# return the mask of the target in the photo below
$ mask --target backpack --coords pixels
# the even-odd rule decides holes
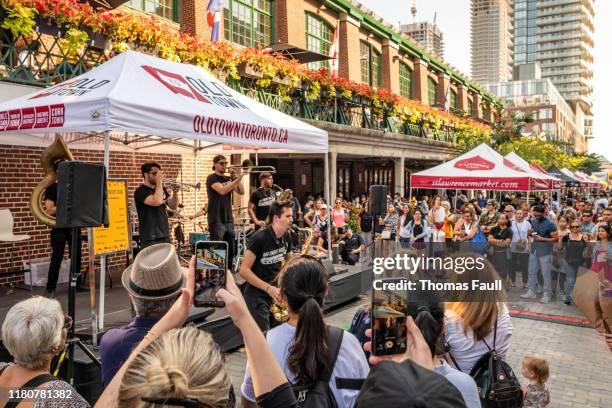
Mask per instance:
[[[489,347],[485,340],[482,340],[489,350],[489,351],[479,358],[471,370],[470,375],[474,380],[477,386],[482,408],[520,408],[523,404],[523,393],[520,382],[515,375],[512,369],[497,353],[495,347],[497,327],[497,318],[495,322],[493,348]],[[450,353],[450,357],[457,369],[461,370]]]
[[[300,408],[337,408],[338,404],[329,385],[329,383],[341,347],[344,330],[331,326],[327,326],[329,351],[331,351],[331,364],[328,372],[322,374],[321,378],[313,383],[307,384],[291,384],[292,388],[297,401]]]
[[[49,374],[41,374],[31,379],[20,387],[18,388],[21,390],[30,390],[38,388],[41,385],[49,382],[58,380],[58,378]],[[26,398],[22,397],[15,397],[5,404],[5,408],[15,408]],[[4,370],[10,366],[8,365],[0,369],[0,376]]]
[[[474,236],[469,242],[471,251],[482,255],[487,254],[489,246],[488,241],[486,237],[480,228],[480,226],[477,226],[477,232]]]

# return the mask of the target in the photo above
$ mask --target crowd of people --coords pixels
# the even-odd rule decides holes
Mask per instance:
[[[327,271],[318,257],[289,255],[279,271],[257,271],[258,254],[268,252],[256,246],[279,245],[269,250],[291,252],[291,242],[284,239],[294,219],[293,207],[277,201],[270,206],[270,225],[258,231],[249,246],[251,258],[246,257],[239,273],[248,277],[248,271],[258,278],[246,279],[254,292],[267,294],[258,305],[236,286],[232,274],[228,272],[226,287],[217,293],[244,339],[247,363],[240,392],[243,407],[303,407],[304,398],[319,398],[322,406],[365,407],[425,406],[480,407],[484,397],[475,380],[475,371],[493,351],[503,361],[511,344],[513,327],[508,308],[500,297],[474,302],[467,299],[450,302],[409,302],[406,321],[407,351],[397,355],[371,356],[371,304],[358,309],[348,332],[325,323],[322,306],[329,288]],[[386,214],[371,216],[366,195],[350,201],[338,196],[330,210],[323,199],[307,200],[302,207],[303,222],[315,230],[320,250],[329,252],[328,227],[335,242],[342,241],[342,260],[355,263],[377,235],[391,251],[396,247],[422,250],[428,242],[444,242],[445,248],[468,249],[477,236],[484,236],[488,246],[485,272],[479,270],[477,278],[492,282],[501,277],[511,286],[522,285],[528,290],[521,297],[534,300],[541,285],[543,303],[548,303],[559,289],[569,305],[578,268],[586,265],[601,276],[602,291],[609,294],[612,208],[603,194],[593,203],[587,199],[530,199],[527,204],[518,193],[499,202],[492,199],[460,200],[434,196],[416,201],[389,196]],[[173,245],[158,242],[143,249],[121,277],[137,315],[127,327],[109,330],[101,339],[100,352],[104,390],[95,406],[142,407],[168,406],[233,408],[237,401],[221,351],[208,333],[189,326],[183,327],[194,302],[195,262],[193,258],[188,269],[182,268]],[[84,407],[89,405],[69,384],[50,375],[51,361],[63,349],[72,320],[64,315],[57,300],[35,297],[15,304],[8,312],[2,328],[2,340],[15,362],[0,364],[0,388],[38,387],[66,397],[52,400],[42,398],[35,401],[33,407]],[[521,400],[524,407],[544,407],[552,400],[546,382],[550,374],[548,362],[540,356],[525,355],[520,373],[525,379]],[[274,327],[268,324],[270,300],[286,305],[289,320]],[[612,352],[612,334],[603,332],[602,337]],[[261,277],[267,272],[277,276],[274,285]],[[454,277],[466,281],[475,277],[468,272]],[[261,219],[253,206],[252,216]]]

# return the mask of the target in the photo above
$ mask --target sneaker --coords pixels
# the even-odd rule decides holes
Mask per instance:
[[[540,300],[540,302],[544,304],[548,304],[550,301],[550,297],[548,295],[544,295]]]
[[[51,299],[55,299],[55,290],[47,290],[46,295],[46,297]]]
[[[572,303],[570,302],[572,301],[566,300],[564,302],[565,305],[570,306],[571,306]]]
[[[536,299],[538,294],[534,293],[530,288],[527,292],[519,296],[522,298],[525,299]]]

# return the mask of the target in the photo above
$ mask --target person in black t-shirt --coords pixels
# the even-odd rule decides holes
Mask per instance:
[[[232,263],[234,258],[235,248],[235,236],[234,223],[232,211],[232,192],[242,195],[244,194],[244,188],[241,183],[244,173],[236,174],[234,170],[230,168],[230,176],[225,176],[226,169],[228,162],[224,155],[218,155],[213,158],[213,168],[214,172],[207,177],[206,184],[208,199],[208,211],[207,216],[210,239],[218,241],[224,241],[228,243],[228,265],[230,270],[234,269]]]
[[[491,228],[488,238],[488,242],[491,244],[489,251],[489,257],[498,273],[505,283],[509,283],[507,281],[509,270],[509,260],[507,256],[507,252],[511,244],[513,233],[509,219],[507,214],[503,213],[498,216],[497,225]]]
[[[240,274],[246,281],[244,293],[245,300],[250,311],[258,325],[262,331],[268,330],[273,323],[270,308],[273,302],[280,303],[280,289],[274,285],[276,277],[280,271],[283,261],[292,257],[292,244],[289,232],[293,221],[291,201],[274,201],[269,209],[270,225],[266,228],[262,229],[253,234],[249,241],[240,270]]]
[[[353,233],[353,231],[348,227],[345,232],[345,237],[340,243],[340,255],[343,261],[347,262],[350,265],[355,265],[359,260],[360,254],[363,250],[365,246],[364,242],[360,236]]]
[[[171,243],[169,229],[168,218],[166,212],[166,206],[172,210],[176,210],[178,206],[178,201],[175,189],[171,198],[168,192],[163,186],[164,175],[159,164],[152,162],[146,162],[141,167],[141,171],[143,179],[143,183],[134,191],[134,199],[139,221],[139,228],[140,248],[142,249],[148,246],[159,243]]]
[[[257,230],[266,226],[266,221],[268,218],[269,207],[276,199],[276,192],[272,189],[273,183],[273,177],[271,173],[267,172],[263,172],[259,175],[260,187],[254,191],[251,195],[248,206],[248,213]]]
[[[72,250],[71,246],[72,240],[72,232],[70,228],[59,228],[53,227],[50,232],[51,250],[52,250],[46,286],[47,297],[55,298],[55,292],[66,244],[68,244],[69,255],[72,261]],[[49,215],[56,216],[57,190],[57,183],[54,183],[45,189],[43,202],[45,210]],[[77,270],[80,271],[81,267],[81,254],[80,250],[74,255],[74,261],[77,265]],[[80,239],[80,236],[75,239]]]

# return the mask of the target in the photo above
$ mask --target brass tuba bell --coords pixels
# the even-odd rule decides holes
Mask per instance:
[[[33,191],[29,203],[30,209],[35,218],[44,224],[54,228],[56,224],[55,217],[48,214],[43,207],[43,197],[45,189],[57,181],[57,174],[55,168],[58,161],[65,160],[74,160],[73,156],[60,135],[56,135],[53,143],[43,150],[41,157],[41,164],[45,172],[45,176],[38,184]]]

